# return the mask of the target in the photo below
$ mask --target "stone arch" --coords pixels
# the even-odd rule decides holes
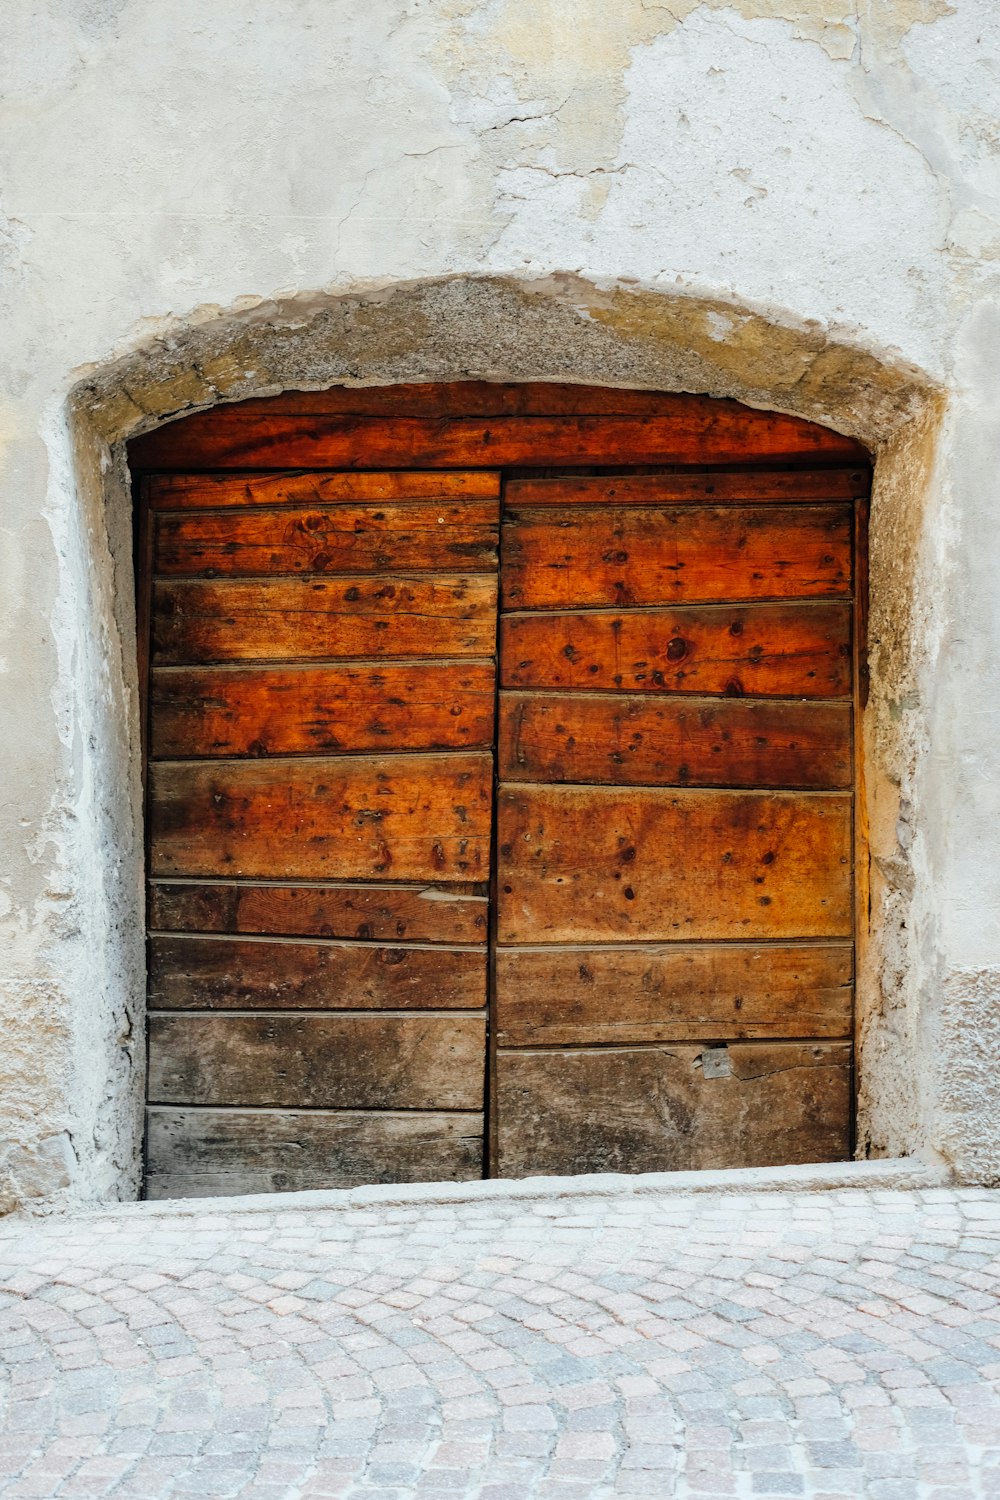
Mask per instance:
[[[858,438],[876,458],[872,516],[871,692],[864,725],[866,802],[873,864],[870,934],[859,946],[859,1155],[932,1153],[935,1133],[923,1084],[922,1033],[927,1023],[910,955],[922,894],[905,816],[921,747],[920,728],[901,707],[913,700],[925,650],[918,609],[923,521],[933,497],[933,459],[944,404],[941,389],[918,368],[871,351],[816,324],[689,292],[559,275],[540,282],[497,277],[458,276],[331,297],[262,302],[191,321],[90,373],[73,388],[70,403],[78,484],[91,550],[89,608],[102,659],[91,736],[101,789],[91,839],[108,888],[117,992],[102,999],[116,1019],[101,1029],[107,1050],[87,1063],[104,1074],[104,1087],[93,1092],[88,1135],[116,1141],[113,1162],[91,1194],[129,1196],[138,1184],[144,987],[141,914],[142,827],[131,537],[131,499],[125,443],[145,430],[213,404],[301,389],[455,379],[556,381],[707,394],[806,418]]]

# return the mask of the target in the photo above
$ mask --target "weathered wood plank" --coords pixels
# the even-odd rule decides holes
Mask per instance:
[[[713,409],[694,397],[689,404],[670,405],[667,415],[456,416],[450,419],[404,416],[381,417],[320,413],[265,414],[238,404],[173,422],[132,441],[129,452],[134,469],[263,468],[287,467],[338,468],[547,466],[620,463],[624,453],[632,464],[780,464],[823,455],[848,466],[868,457],[856,442],[795,418],[749,410],[734,403],[718,401]]]
[[[635,940],[791,939],[851,936],[851,797],[842,793],[798,793],[572,787],[502,786],[498,794],[498,940],[501,944],[603,941],[627,936]]]
[[[499,1170],[502,1175],[517,1177],[540,1173],[631,1172],[755,1167],[848,1159],[852,1052],[847,1043],[738,1043],[706,1053],[696,1046],[533,1053],[501,1052],[497,1059]]]
[[[176,513],[158,516],[154,555],[154,572],[165,576],[196,575],[252,576],[270,574],[361,574],[391,570],[440,570],[493,571],[497,564],[499,509],[497,500],[437,500],[432,502],[384,503],[303,509],[256,509]]]
[[[482,1107],[485,1057],[485,1019],[480,1015],[351,1016],[290,1014],[259,1016],[186,1014],[172,1015],[160,1012],[149,1016],[149,1103],[305,1108],[478,1110]]]
[[[676,609],[511,615],[501,616],[501,680],[504,687],[623,689],[627,691],[717,693],[729,696],[846,696],[851,686],[851,609],[847,603],[699,606]]]
[[[495,649],[496,577],[472,574],[466,577],[440,575],[406,577],[238,580],[160,580],[153,588],[153,664],[192,664],[229,661],[336,658],[448,656],[491,656]]]
[[[850,946],[797,947],[733,945],[630,947],[498,950],[496,960],[498,1044],[502,1047],[625,1045],[638,1043],[759,1039],[850,1037],[852,1027],[853,951]]]
[[[853,773],[851,707],[846,702],[657,698],[617,694],[502,693],[500,699],[498,774],[502,780],[603,784],[831,788],[849,788]]]
[[[279,885],[209,884],[198,881],[153,881],[148,890],[148,924],[150,929],[367,940],[371,941],[485,944],[488,926],[488,897],[471,883],[423,887],[364,885],[286,886]]]
[[[508,480],[504,488],[505,507],[513,508],[546,506],[662,505],[707,502],[715,505],[777,502],[781,503],[847,500],[868,495],[872,478],[867,466],[850,469],[789,470],[774,471],[747,469],[737,472],[708,471],[606,475],[568,475],[557,477]]]
[[[489,865],[492,756],[454,752],[450,754],[199,762],[151,762],[149,769],[149,820],[152,874],[355,880],[377,878],[422,881],[486,878]]]
[[[150,938],[148,1003],[150,1010],[351,1009],[480,1009],[486,1004],[486,952],[336,942],[272,941],[211,936],[168,935]]]
[[[503,531],[502,600],[508,610],[668,604],[785,598],[815,598],[849,595],[851,584],[852,509],[849,505],[632,509],[606,505],[597,510],[519,510],[510,514]]]
[[[476,1180],[482,1175],[482,1115],[472,1112],[255,1111],[151,1107],[147,1112],[147,1198],[198,1197],[351,1187],[375,1183]]]
[[[493,663],[466,659],[453,662],[380,663],[376,665],[167,668],[154,669],[150,682],[151,719],[150,754],[155,758],[186,756],[230,756],[349,751],[463,749],[492,746],[495,670]]]
[[[269,474],[198,473],[157,474],[148,481],[149,504],[158,510],[285,505],[322,505],[378,501],[393,502],[424,499],[495,498],[500,494],[500,474],[483,471],[447,472],[430,470],[367,472],[291,472],[284,470]]]

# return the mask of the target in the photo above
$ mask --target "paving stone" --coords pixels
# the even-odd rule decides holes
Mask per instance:
[[[597,1197],[311,1208],[276,1199],[273,1211],[181,1213],[168,1205],[43,1221],[0,1221],[0,1494],[7,1500],[181,1500],[669,1500],[779,1500],[1000,1500],[1000,1192],[936,1190],[863,1193]]]

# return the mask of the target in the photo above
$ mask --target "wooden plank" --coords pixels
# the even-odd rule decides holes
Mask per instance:
[[[826,788],[850,788],[852,775],[851,705],[840,702],[669,698],[607,693],[575,694],[503,692],[500,699],[498,771],[501,780],[600,784]]]
[[[728,402],[718,402],[714,410],[695,397],[691,405],[671,405],[668,415],[457,416],[449,419],[404,416],[376,417],[329,414],[264,414],[236,404],[172,422],[134,440],[129,446],[132,466],[139,470],[300,467],[354,469],[405,467],[487,467],[620,464],[625,454],[631,464],[779,464],[826,455],[841,466],[866,462],[867,454],[857,443],[795,418],[753,411]]]
[[[182,512],[158,516],[153,569],[162,576],[204,575],[245,576],[306,573],[361,574],[391,570],[444,570],[491,571],[496,568],[499,518],[497,500],[440,500],[424,503],[349,505],[319,509],[254,509],[214,512]]]
[[[465,659],[450,663],[433,661],[346,666],[157,668],[151,675],[151,753],[154,757],[259,755],[345,751],[463,749],[492,746],[495,672],[493,663]]]
[[[149,1017],[149,1103],[260,1107],[379,1109],[481,1109],[484,1095],[485,1021],[481,1015],[331,1015],[289,1014],[258,1016],[186,1014],[172,1015],[160,1012]]]
[[[485,952],[338,942],[273,941],[212,936],[169,935],[150,938],[148,1003],[150,1010],[351,1009],[478,1009],[486,1004]]]
[[[602,475],[567,474],[563,476],[507,480],[503,491],[506,509],[546,506],[656,506],[708,502],[714,505],[805,502],[847,500],[868,495],[872,476],[867,466],[850,469],[782,470],[776,471],[745,469],[734,472],[708,471]]]
[[[783,598],[817,598],[849,595],[851,586],[852,508],[848,505],[831,506],[634,509],[607,506],[597,510],[554,509],[512,512],[503,532],[502,601],[506,609],[544,609],[710,602]]]
[[[450,754],[199,762],[156,762],[149,767],[149,802],[151,874],[266,878],[441,880],[485,878],[489,867],[492,756],[456,753]]]
[[[159,665],[253,660],[489,656],[495,651],[496,576],[471,574],[404,577],[240,580],[175,580],[156,583],[153,598],[153,662]]]
[[[471,1112],[256,1111],[151,1107],[147,1112],[147,1199],[344,1188],[374,1183],[475,1180],[482,1176],[482,1115]]]
[[[204,883],[200,881],[155,881],[149,886],[148,921],[150,929],[367,940],[371,941],[485,944],[488,925],[488,901],[483,888],[467,883],[428,887],[363,885],[294,886]]]
[[[394,502],[421,499],[494,498],[500,495],[500,475],[486,471],[446,472],[437,471],[317,472],[296,473],[283,470],[270,474],[197,473],[157,474],[149,479],[149,503],[157,510],[286,505],[328,505],[374,501]]]
[[[697,606],[682,609],[528,614],[501,616],[501,682],[504,687],[589,689],[652,692],[720,693],[729,696],[771,696],[822,697],[847,695],[851,687],[851,609],[847,603]]]
[[[450,382],[424,382],[381,386],[334,386],[318,391],[287,390],[273,396],[252,398],[234,406],[227,403],[208,414],[227,422],[235,410],[265,415],[282,414],[415,415],[447,419],[468,414],[490,416],[587,414],[672,415],[696,408],[720,419],[729,411],[748,412],[752,417],[766,415],[730,400],[704,396],[573,383],[458,380]],[[839,436],[817,427],[817,433],[840,441]]]
[[[498,940],[501,944],[597,942],[627,937],[636,940],[773,940],[851,936],[851,796],[841,793],[795,793],[566,787],[506,786],[498,791]]]
[[[757,1167],[848,1159],[850,1153],[851,1049],[848,1043],[766,1043],[738,1043],[706,1053],[698,1046],[499,1053],[498,1060],[499,1169],[502,1175],[517,1177],[539,1173],[630,1172]]]
[[[852,1029],[853,953],[850,946],[714,945],[704,946],[626,947],[498,950],[496,958],[498,1044],[503,1047],[622,1045],[660,1042],[849,1037]]]

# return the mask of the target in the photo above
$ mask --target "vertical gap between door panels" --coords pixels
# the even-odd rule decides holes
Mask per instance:
[[[496,576],[497,580],[494,659],[494,710],[493,714],[491,827],[489,850],[489,892],[487,934],[487,1015],[484,1093],[483,1144],[482,1176],[487,1179],[498,1176],[497,1107],[496,1057],[497,1053],[497,979],[498,831],[500,772],[499,746],[501,705],[500,692],[501,657],[500,640],[502,601],[503,529],[507,474],[503,470],[500,475]]]

